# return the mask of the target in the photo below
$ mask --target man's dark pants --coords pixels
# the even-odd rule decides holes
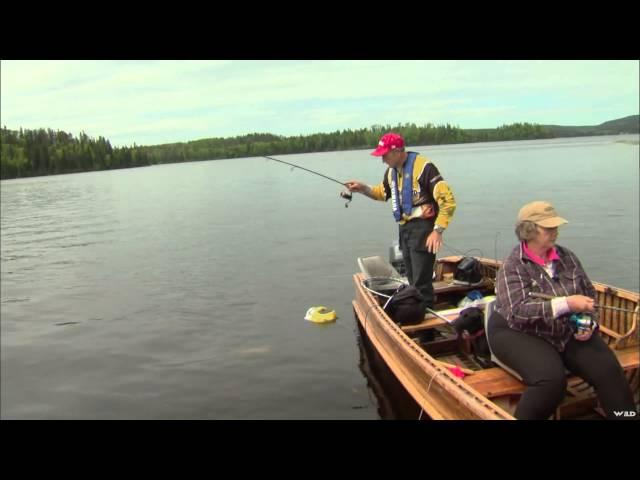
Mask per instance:
[[[426,241],[428,235],[432,232],[434,224],[433,220],[419,219],[414,219],[404,224],[399,226],[399,246],[402,253],[406,269],[407,276],[409,283],[417,288],[423,296],[425,301],[425,307],[432,307],[434,298],[432,281],[435,258],[435,254],[427,252]]]

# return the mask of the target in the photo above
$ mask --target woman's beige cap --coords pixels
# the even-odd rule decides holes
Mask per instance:
[[[551,203],[544,201],[534,201],[522,207],[519,212],[518,217],[518,222],[526,221],[530,221],[540,226],[547,228],[553,228],[569,222],[558,215]]]

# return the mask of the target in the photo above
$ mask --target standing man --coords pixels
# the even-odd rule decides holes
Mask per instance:
[[[432,281],[435,256],[442,244],[442,234],[448,226],[456,207],[455,199],[451,190],[440,174],[436,166],[426,157],[410,151],[406,152],[404,139],[397,133],[388,133],[382,136],[375,151],[371,155],[380,156],[387,167],[382,183],[372,186],[356,181],[349,181],[345,184],[350,191],[361,193],[375,200],[386,201],[391,198],[394,218],[399,225],[399,244],[403,257],[409,282],[421,292],[425,300],[425,307],[433,308],[433,288]]]

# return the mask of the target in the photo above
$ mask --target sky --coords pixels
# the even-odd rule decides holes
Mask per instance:
[[[464,128],[491,128],[516,122],[564,125],[596,125],[606,121],[639,113],[640,60],[443,61],[439,60],[394,61],[370,60],[254,60],[155,60],[151,61],[63,60],[0,60],[0,124],[12,130],[46,128],[65,131],[76,136],[83,131],[91,137],[104,136],[115,146],[159,144],[258,133],[270,133],[287,136],[406,123],[438,125],[448,123]]]

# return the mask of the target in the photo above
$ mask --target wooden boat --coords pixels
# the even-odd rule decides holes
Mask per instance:
[[[507,370],[492,362],[482,364],[472,353],[470,340],[456,333],[448,322],[456,319],[462,309],[457,307],[458,303],[470,290],[477,290],[487,296],[494,294],[495,276],[501,262],[479,257],[483,276],[482,282],[474,285],[462,284],[454,280],[455,269],[463,257],[451,256],[439,259],[436,263],[434,285],[436,315],[426,314],[422,322],[416,325],[398,326],[383,309],[386,298],[367,286],[366,278],[371,278],[371,272],[354,274],[355,298],[352,303],[361,331],[398,380],[422,410],[420,416],[432,419],[458,420],[469,419],[498,420],[514,420],[513,414],[525,385]],[[640,360],[638,327],[639,297],[638,293],[595,282],[598,304],[625,310],[601,310],[600,315],[600,334],[617,356],[632,389],[637,407],[639,402],[639,368]],[[603,418],[593,388],[578,376],[568,376],[567,395],[552,418],[565,419]],[[363,257],[381,260],[386,263],[387,273],[395,272],[394,268],[380,257]],[[429,339],[424,340],[427,331],[432,331]],[[465,374],[460,379],[460,371]]]

